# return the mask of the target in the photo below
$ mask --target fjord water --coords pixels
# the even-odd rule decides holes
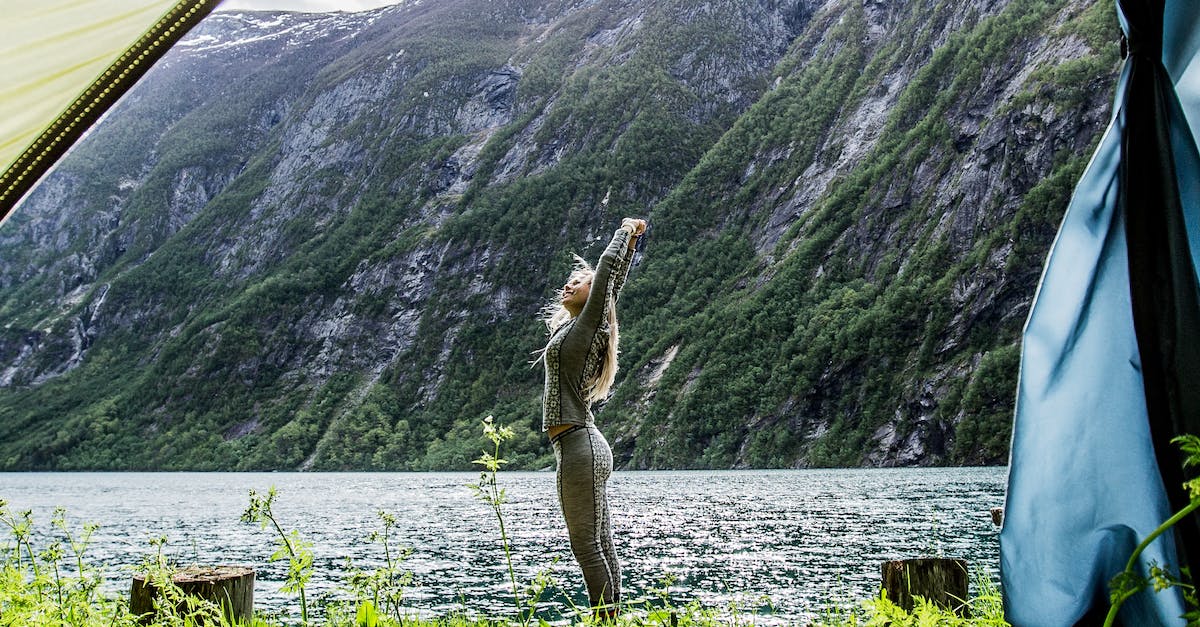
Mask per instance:
[[[724,609],[736,602],[739,612],[766,614],[755,621],[794,621],[812,617],[833,604],[842,605],[877,594],[883,560],[919,557],[956,557],[994,576],[998,562],[997,533],[988,510],[1002,505],[1005,468],[924,468],[808,470],[616,472],[609,486],[613,525],[627,600],[645,597],[666,573],[678,579],[669,589],[674,603],[697,599]],[[492,615],[512,614],[512,599],[496,518],[487,505],[475,499],[466,485],[479,479],[476,473],[0,473],[0,495],[14,511],[33,509],[40,533],[49,535],[52,509],[65,506],[69,522],[100,524],[88,553],[91,564],[102,565],[114,594],[127,590],[131,568],[152,551],[149,540],[166,535],[168,556],[177,564],[247,564],[259,571],[255,606],[261,610],[291,610],[297,601],[279,591],[287,562],[268,563],[276,537],[257,525],[238,522],[250,489],[278,488],[275,514],[285,529],[296,529],[314,545],[315,567],[309,598],[339,593],[350,557],[359,568],[377,568],[383,561],[382,546],[367,539],[371,531],[383,528],[376,513],[382,509],[398,517],[392,540],[413,550],[405,563],[416,578],[406,597],[409,606],[423,614],[465,610]],[[542,568],[549,568],[575,604],[586,605],[581,578],[571,556],[556,499],[553,472],[504,472],[498,478],[508,497],[504,509],[518,580],[523,586]],[[545,605],[552,617],[568,608],[563,595],[553,589]]]

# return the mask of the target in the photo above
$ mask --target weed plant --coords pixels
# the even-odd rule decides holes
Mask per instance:
[[[499,487],[497,479],[498,471],[508,462],[500,456],[501,444],[515,436],[512,427],[495,424],[492,414],[483,419],[483,433],[493,446],[491,451],[485,450],[473,463],[483,467],[479,481],[468,486],[478,498],[491,508],[497,519],[501,544],[504,554],[512,590],[517,618],[523,627],[527,627],[534,616],[545,591],[554,582],[549,568],[541,569],[524,591],[524,596],[519,588],[513,563],[509,536],[506,530],[502,506],[507,501],[505,489]]]
[[[278,537],[277,542],[278,548],[271,558],[272,562],[285,557],[290,561],[285,583],[281,590],[285,592],[295,592],[299,596],[302,621],[306,626],[309,622],[308,608],[305,590],[305,586],[312,576],[313,556],[310,543],[303,540],[296,529],[286,534],[276,519],[272,509],[272,505],[277,494],[273,485],[265,497],[252,490],[250,492],[250,503],[247,509],[242,515],[242,520],[246,522],[259,522],[265,528],[270,524],[277,531]]]
[[[493,443],[493,451],[484,450],[481,455],[473,463],[483,466],[479,481],[469,485],[477,498],[489,505],[496,517],[499,528],[501,541],[514,598],[514,604],[519,616],[522,616],[523,605],[519,592],[512,560],[509,538],[506,531],[502,510],[502,506],[506,499],[506,491],[498,486],[497,477],[498,472],[507,461],[500,457],[500,447],[503,442],[515,436],[511,427],[495,425],[493,416],[489,415],[483,421],[484,435]],[[522,620],[522,626],[527,625],[529,617],[525,616]]]
[[[370,617],[382,614],[391,618],[398,623],[402,621],[404,613],[403,602],[405,591],[413,582],[413,573],[401,568],[401,563],[412,553],[410,548],[401,548],[397,549],[390,544],[390,533],[398,524],[396,516],[380,510],[377,515],[383,524],[382,532],[372,532],[368,539],[373,542],[379,542],[382,546],[385,558],[385,565],[370,572],[355,568],[351,565],[347,588],[353,599],[359,600],[355,613],[359,624],[370,623]]]
[[[1110,608],[1103,627],[1111,627],[1115,622],[1120,609],[1124,601],[1152,586],[1155,593],[1172,588],[1179,590],[1185,602],[1187,610],[1183,617],[1191,625],[1200,624],[1200,602],[1189,569],[1183,566],[1177,573],[1172,567],[1151,563],[1149,569],[1149,577],[1142,576],[1139,569],[1139,558],[1146,548],[1165,532],[1200,508],[1200,477],[1194,477],[1183,484],[1189,495],[1189,503],[1150,533],[1137,546],[1129,558],[1125,569],[1110,581]],[[1186,434],[1172,439],[1186,455],[1183,464],[1184,468],[1200,466],[1200,436]]]
[[[846,609],[829,609],[809,627],[1011,627],[1004,617],[1002,598],[998,585],[983,571],[975,571],[976,596],[968,600],[967,609],[962,616],[919,597],[915,597],[914,607],[909,611],[898,606],[883,594],[873,599],[863,601],[856,606]]]

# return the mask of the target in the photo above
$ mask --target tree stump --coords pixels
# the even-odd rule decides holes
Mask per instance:
[[[255,573],[253,568],[238,566],[215,566],[211,567],[193,566],[175,572],[173,582],[188,596],[210,601],[221,607],[230,623],[250,622],[253,611],[253,592]],[[152,582],[147,582],[145,574],[134,574],[130,596],[130,610],[135,616],[154,615],[154,600],[161,593]],[[185,611],[185,607],[176,607],[176,612]]]
[[[882,563],[883,587],[889,600],[906,610],[912,610],[914,606],[914,597],[919,596],[943,608],[951,610],[965,618],[968,614],[967,600],[968,590],[968,565],[965,560],[928,558],[890,561]]]

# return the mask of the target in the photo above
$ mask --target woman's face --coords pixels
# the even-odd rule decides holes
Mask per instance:
[[[582,309],[589,295],[592,277],[589,273],[576,272],[572,274],[562,289],[561,304],[569,311],[577,313]]]

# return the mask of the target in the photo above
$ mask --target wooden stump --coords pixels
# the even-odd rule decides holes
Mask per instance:
[[[939,606],[953,611],[960,616],[967,617],[968,565],[965,560],[953,559],[930,559],[891,560],[882,564],[883,587],[889,600],[906,610],[914,608],[914,597],[919,596]]]
[[[253,568],[237,566],[221,566],[209,567],[193,566],[177,571],[172,579],[185,595],[210,601],[222,608],[227,619],[232,623],[249,622],[252,617],[255,572]],[[154,600],[159,594],[159,589],[142,574],[134,574],[130,596],[130,610],[135,616],[154,615]],[[178,606],[177,611],[186,609]]]

